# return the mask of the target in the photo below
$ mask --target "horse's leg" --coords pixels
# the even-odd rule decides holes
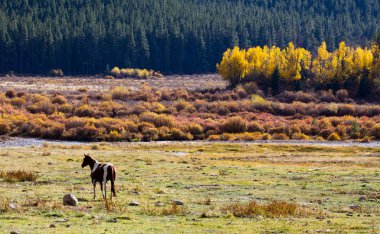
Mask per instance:
[[[103,184],[104,183],[100,182],[100,186],[103,198],[104,198]]]
[[[94,179],[93,184],[93,188],[94,200],[96,197],[96,182]]]
[[[116,177],[116,172],[114,168],[112,168],[111,183],[111,191],[114,197],[116,197],[116,193],[115,189],[114,184]]]

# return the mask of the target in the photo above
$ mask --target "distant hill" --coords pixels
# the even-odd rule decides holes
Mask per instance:
[[[149,68],[166,73],[202,73],[215,71],[215,64],[220,61],[222,53],[229,47],[236,45],[243,47],[250,47],[256,45],[276,45],[282,47],[292,40],[297,45],[313,50],[325,39],[329,49],[335,49],[340,41],[346,41],[348,45],[368,45],[375,32],[380,31],[380,0],[374,0],[13,0],[0,2],[0,73],[11,71],[18,73],[45,73],[52,68],[62,68],[66,74],[92,74],[102,72],[114,66]]]

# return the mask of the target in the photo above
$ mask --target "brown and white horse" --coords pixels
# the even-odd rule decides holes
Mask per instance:
[[[111,180],[111,201],[112,199],[112,194],[115,198],[116,197],[116,193],[115,189],[114,184],[116,177],[116,169],[114,165],[110,164],[101,164],[97,161],[91,158],[88,154],[84,154],[84,158],[82,164],[82,168],[87,167],[85,166],[90,166],[92,183],[93,184],[94,200],[96,197],[96,192],[95,194],[96,184],[97,182],[100,183],[101,191],[102,191],[103,199],[106,199],[106,185],[107,181]]]

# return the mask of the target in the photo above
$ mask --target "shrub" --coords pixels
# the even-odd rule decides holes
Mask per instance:
[[[308,140],[311,138],[305,134],[301,133],[297,133],[297,132],[293,134],[292,134],[291,138],[294,140]]]
[[[219,141],[220,139],[220,135],[210,135],[207,139],[207,140],[212,141]]]
[[[239,116],[238,116],[227,119],[220,127],[220,130],[225,133],[242,133],[246,131],[247,129],[247,124],[245,120]]]
[[[110,131],[105,137],[105,140],[113,142],[120,141],[124,140],[125,138],[122,134],[115,130]]]
[[[67,99],[63,96],[61,95],[57,95],[53,98],[52,102],[53,104],[57,104],[61,105],[67,103]]]
[[[58,69],[51,69],[48,74],[53,77],[62,77],[64,76],[64,72],[60,69],[56,68]]]
[[[247,126],[247,131],[250,132],[259,132],[263,133],[265,131],[264,129],[259,123],[252,121],[253,122],[249,122]]]
[[[379,123],[377,124],[376,124],[373,126],[371,130],[371,134],[376,138],[374,139],[380,140],[380,123]]]
[[[23,98],[18,97],[11,99],[11,103],[12,105],[20,108],[21,107],[25,105],[26,104],[26,100]]]
[[[88,89],[85,87],[80,87],[79,89],[78,87],[78,92],[84,93],[88,92]]]
[[[5,93],[5,95],[6,97],[11,99],[12,98],[16,97],[16,92],[13,90],[7,90]]]
[[[307,213],[297,205],[293,203],[289,203],[284,201],[274,201],[268,204],[264,205],[257,204],[255,201],[251,201],[247,203],[239,203],[229,204],[223,207],[222,210],[224,212],[232,213],[235,217],[250,218],[258,216],[273,217],[278,217],[299,216],[304,215]]]
[[[143,136],[142,140],[145,141],[154,141],[158,139],[159,137],[159,132],[156,128],[152,127],[150,128],[145,128],[142,132]]]
[[[53,104],[49,101],[42,101],[40,102],[35,104],[28,107],[26,108],[32,113],[44,113],[48,115],[50,115],[54,113],[56,109],[55,105]]]
[[[349,98],[349,94],[347,90],[345,89],[341,89],[336,92],[336,96],[339,100],[339,101],[343,102],[347,100]]]
[[[199,139],[203,133],[203,128],[200,124],[194,123],[192,123],[187,126],[187,128],[188,132],[194,136],[195,137]]]
[[[177,128],[173,128],[170,133],[169,138],[171,140],[192,140],[193,138],[193,137],[190,133],[186,133],[181,130]]]
[[[154,124],[156,119],[158,116],[158,114],[151,112],[142,112],[144,113],[140,114],[140,121],[143,122],[148,122]]]
[[[10,125],[8,123],[4,122],[0,122],[0,135],[4,135],[10,133],[11,129]]]
[[[336,133],[334,133],[336,132],[332,133],[328,136],[327,140],[330,141],[341,141],[341,137]]]
[[[96,113],[94,109],[91,106],[87,105],[83,105],[75,109],[74,113],[76,116],[83,117],[94,117]]]
[[[161,114],[159,115],[155,118],[154,123],[156,127],[164,127],[162,126],[168,127],[170,128],[174,126],[174,122],[175,122],[173,117],[172,116],[164,115],[166,114]]]
[[[111,74],[116,77],[120,76],[120,72],[121,73],[119,68],[118,67],[115,67],[111,70]]]
[[[33,181],[37,181],[35,180],[39,177],[38,176],[36,173],[22,170],[17,170],[19,171],[7,171],[9,172],[0,171],[0,178],[1,178],[8,182],[18,182]]]
[[[67,114],[72,112],[73,108],[70,104],[66,103],[66,104],[59,105],[58,107],[58,111],[63,113]]]
[[[158,113],[162,113],[166,111],[166,107],[162,104],[158,102],[154,102],[153,104],[152,102],[151,109],[149,109],[153,112]]]
[[[289,137],[284,133],[276,133],[272,135],[272,139],[275,140],[289,140]]]
[[[186,101],[182,99],[175,103],[175,108],[176,106],[177,111],[181,111],[184,110],[188,112],[194,112],[195,110],[194,106],[189,102]]]
[[[119,100],[124,101],[128,98],[129,92],[127,88],[125,87],[119,87],[121,86],[113,88],[110,92],[111,92],[112,98],[114,100]]]
[[[107,75],[103,77],[105,78],[103,79],[111,80],[115,79],[114,76],[111,76]]]
[[[243,86],[242,86],[244,90],[245,90],[247,94],[256,94],[258,92],[258,88],[255,82],[252,82],[248,83],[243,84]]]
[[[271,140],[272,138],[272,136],[270,134],[266,133],[264,135],[263,133],[261,140]]]

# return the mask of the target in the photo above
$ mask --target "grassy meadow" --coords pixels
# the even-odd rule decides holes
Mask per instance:
[[[2,148],[0,155],[1,164],[0,177],[0,230],[4,233],[16,232],[23,233],[301,233],[380,233],[380,180],[380,149],[358,147],[296,146],[262,144],[199,142],[167,143],[140,143],[88,144],[79,146],[47,145],[40,147]],[[92,188],[89,168],[81,169],[81,164],[84,153],[88,153],[101,162],[112,162],[117,168],[116,188],[118,196],[106,204],[102,201],[99,187],[97,187],[97,198],[93,200]],[[38,176],[31,181],[21,182],[7,179],[7,172],[19,170]],[[73,193],[79,200],[79,205],[75,207],[62,206],[62,199],[65,193]],[[172,205],[173,201],[183,201],[183,206]],[[141,205],[135,207],[129,206],[133,200]],[[10,203],[15,204],[15,210],[9,207]],[[162,207],[155,205],[160,200]]]

